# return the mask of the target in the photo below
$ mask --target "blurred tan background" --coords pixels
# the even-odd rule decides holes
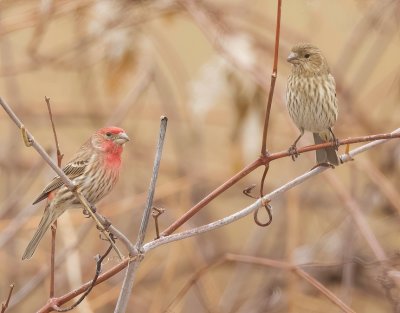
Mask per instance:
[[[143,209],[151,174],[160,115],[168,115],[169,123],[154,205],[167,209],[160,221],[160,228],[164,229],[206,195],[259,155],[265,104],[264,86],[268,91],[272,66],[277,1],[150,1],[106,0],[20,1],[0,1],[0,96],[9,103],[38,141],[54,155],[54,143],[44,97],[50,97],[61,148],[65,163],[95,129],[112,124],[123,127],[132,139],[125,147],[122,176],[113,193],[98,205],[98,209],[134,241]],[[396,283],[399,237],[400,196],[398,191],[400,155],[399,140],[393,140],[358,157],[353,161],[312,179],[272,202],[274,222],[265,229],[255,225],[251,216],[216,231],[158,248],[147,255],[138,272],[129,312],[164,312],[195,272],[230,252],[293,262],[300,265],[358,313],[396,312],[399,296]],[[327,58],[337,82],[340,113],[334,132],[340,138],[390,132],[400,126],[400,38],[399,34],[400,0],[369,1],[365,0],[283,0],[280,57],[267,146],[270,152],[286,150],[299,133],[288,117],[284,102],[285,84],[290,68],[285,60],[291,46],[302,41],[311,42],[321,48]],[[44,204],[31,206],[32,201],[54,174],[34,150],[25,147],[19,131],[4,112],[0,110],[0,301],[6,298],[10,282],[16,285],[8,312],[35,312],[48,300],[50,235],[46,234],[32,260],[21,262],[21,256],[39,221]],[[231,262],[209,269],[168,312],[340,312],[338,308],[307,283],[287,271],[266,267]],[[56,273],[56,297],[92,278],[95,268],[93,256],[107,249],[92,223],[77,210],[63,215],[58,224],[57,252],[61,257]],[[189,229],[233,213],[254,202],[241,191],[253,183],[259,184],[262,172],[257,170],[212,202],[181,229]],[[302,154],[295,163],[289,158],[272,162],[264,191],[269,192],[314,166],[314,153]],[[123,277],[121,273],[94,289],[75,312],[113,312]],[[371,240],[361,233],[349,210],[352,204],[359,208],[378,244],[389,260],[388,267],[382,267],[371,247]],[[103,266],[106,270],[119,262],[113,254]],[[151,222],[146,241],[154,239],[155,231]],[[300,146],[312,143],[308,133],[300,142]]]

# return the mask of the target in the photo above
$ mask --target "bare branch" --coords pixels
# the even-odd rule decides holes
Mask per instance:
[[[135,258],[134,262],[129,264],[125,274],[124,280],[114,312],[117,313],[122,313],[126,311],[133,286],[135,273],[138,266],[143,258],[141,255],[143,244],[150,217],[153,205],[153,201],[162,153],[166,132],[168,118],[162,115],[159,135],[159,139],[157,145],[155,158],[153,167],[153,171],[148,192],[146,203],[135,247],[139,254],[139,258]]]
[[[61,167],[61,164],[63,156],[61,153],[57,135],[53,118],[52,110],[51,109],[50,98],[46,97],[45,97],[46,104],[47,106],[50,119],[53,133],[55,142],[57,157],[58,167]]]
[[[1,313],[5,313],[8,307],[8,305],[10,301],[14,287],[14,284],[11,284],[9,287],[9,292],[6,300],[4,304],[3,302],[1,308]]]
[[[50,262],[51,266],[50,275],[50,295],[49,293],[50,298],[54,298],[55,279],[54,275],[55,271],[55,251],[56,247],[55,247],[57,228],[57,221],[56,219],[51,227],[52,240],[51,243],[51,251]],[[45,97],[45,100],[47,105],[49,116],[51,123],[53,133],[55,142],[57,157],[57,164],[61,169],[61,164],[63,156],[61,153],[58,140],[54,122],[51,108],[50,99],[51,98]]]
[[[281,15],[281,10],[282,0],[278,0],[277,7],[276,31],[275,37],[274,60],[270,86],[267,102],[263,132],[261,152],[261,155],[266,155],[267,151],[266,147],[267,139],[270,114],[274,92],[275,84],[277,76],[277,72],[279,52],[280,27]]]
[[[96,284],[97,279],[101,272],[101,267],[102,263],[107,255],[109,254],[112,249],[112,245],[110,245],[102,256],[97,255],[96,258],[96,269],[95,274],[92,280],[90,285],[80,297],[73,304],[66,308],[60,308],[56,305],[53,305],[53,306],[57,312],[65,312],[73,310],[76,307],[83,301],[93,288]]]

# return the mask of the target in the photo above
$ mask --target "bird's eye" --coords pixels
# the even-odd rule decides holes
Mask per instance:
[[[111,137],[112,133],[111,132],[107,132],[106,135],[107,137]]]
[[[309,55],[308,53],[303,56],[308,59],[310,57],[310,53]]]

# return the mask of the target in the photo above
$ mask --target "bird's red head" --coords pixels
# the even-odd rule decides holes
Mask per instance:
[[[130,140],[127,134],[122,128],[112,126],[110,127],[105,127],[98,130],[92,137],[92,143],[93,147],[103,152],[110,153],[115,154],[113,153],[119,154],[122,152],[122,148],[125,143]]]

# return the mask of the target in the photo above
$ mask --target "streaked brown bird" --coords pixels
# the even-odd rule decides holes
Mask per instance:
[[[122,128],[114,127],[105,127],[95,132],[77,152],[74,156],[71,161],[66,164],[63,171],[73,182],[89,203],[94,205],[111,191],[115,185],[118,179],[121,165],[121,156],[124,144],[130,139]],[[81,203],[69,189],[64,184],[58,175],[48,184],[34,202],[35,204],[47,198],[47,203],[42,218],[32,239],[29,243],[22,257],[23,260],[31,258],[44,234],[58,217],[60,217],[68,208],[81,208]]]
[[[293,159],[298,156],[296,146],[306,130],[313,133],[315,144],[319,144],[331,141],[338,143],[332,129],[338,117],[338,108],[336,96],[336,86],[334,77],[331,74],[326,60],[321,51],[314,45],[307,43],[297,45],[292,48],[287,60],[292,66],[291,73],[288,78],[286,96],[286,102],[289,114],[293,121],[300,131],[300,135],[289,149]],[[336,143],[336,147],[328,147],[324,149],[316,150],[316,155],[317,163],[323,165],[338,165],[339,161],[336,151],[338,147]]]

